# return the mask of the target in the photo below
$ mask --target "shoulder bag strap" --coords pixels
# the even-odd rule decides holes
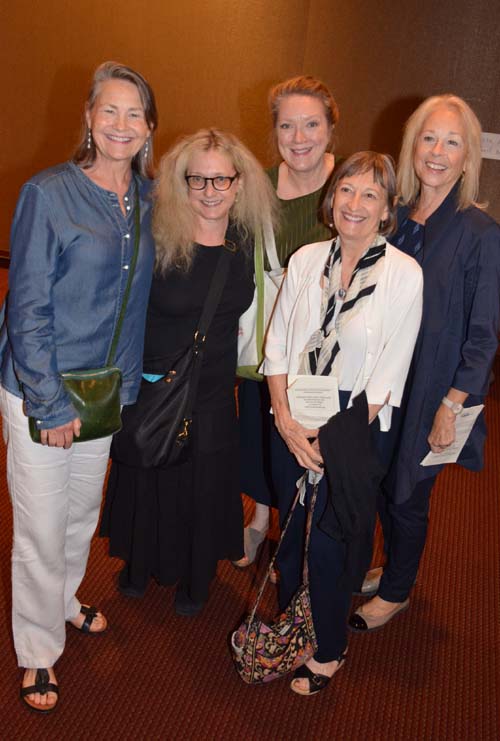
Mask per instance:
[[[264,247],[271,270],[280,270],[281,266],[278,258],[274,233],[271,221],[267,218],[264,222],[262,229]]]
[[[184,415],[185,420],[191,420],[192,410],[200,377],[204,344],[206,337],[220,300],[228,275],[232,254],[230,250],[222,247],[209,287],[195,335],[192,349],[194,357],[191,372],[191,379]]]
[[[210,284],[199,321],[197,331],[195,334],[195,341],[204,342],[209,328],[220,300],[228,275],[232,253],[227,247],[222,247]]]
[[[131,288],[133,278],[138,257],[140,240],[140,196],[138,183],[136,178],[134,178],[135,186],[135,205],[134,212],[135,230],[134,249],[132,258],[129,267],[128,279],[124,294],[120,313],[112,340],[106,363],[107,367],[113,365],[114,359],[122,328]]]
[[[308,586],[309,582],[308,555],[309,551],[310,538],[312,525],[312,520],[317,498],[319,483],[315,480],[313,484],[313,489],[310,507],[308,513],[306,525],[306,535],[304,551],[303,572],[303,584]]]
[[[256,600],[249,619],[249,625],[253,622],[256,612],[277,557],[279,551],[283,541],[296,506],[300,499],[304,488],[306,486],[309,472],[307,470],[298,482],[297,492],[289,511],[282,530],[278,545],[270,562],[268,569],[260,587]],[[312,519],[317,497],[319,483],[314,483],[310,507],[307,515],[306,536],[304,551],[303,578],[303,584],[307,586],[309,582],[308,565],[308,556]]]

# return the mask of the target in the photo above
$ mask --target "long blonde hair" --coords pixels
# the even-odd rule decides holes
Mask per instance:
[[[406,122],[399,159],[397,177],[401,202],[406,205],[415,206],[420,192],[420,182],[415,172],[413,160],[417,139],[428,116],[441,107],[452,110],[460,116],[464,129],[465,135],[466,157],[464,171],[460,184],[458,202],[458,210],[464,210],[472,205],[478,205],[476,201],[479,193],[479,180],[481,165],[481,125],[476,115],[470,106],[461,98],[452,94],[443,94],[427,98],[414,112]]]
[[[253,238],[265,221],[273,226],[277,226],[277,200],[272,184],[253,154],[232,134],[216,129],[203,129],[192,135],[185,136],[164,155],[160,163],[159,176],[154,193],[155,199],[153,213],[153,233],[156,243],[156,267],[162,272],[173,266],[187,271],[192,263],[194,243],[194,215],[189,201],[187,184],[185,179],[190,159],[194,152],[218,150],[228,156],[240,178],[238,196],[230,211],[229,218],[238,228],[244,237]]]

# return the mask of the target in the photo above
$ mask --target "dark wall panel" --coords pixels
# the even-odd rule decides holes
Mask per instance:
[[[467,100],[477,113],[485,131],[500,132],[500,2],[496,0],[406,0],[402,3],[394,0],[350,0],[349,4],[328,0],[311,0],[309,26],[304,67],[322,77],[329,83],[338,99],[341,113],[338,135],[338,149],[343,155],[366,147],[398,155],[403,123],[422,99],[437,93],[453,92]],[[500,161],[484,160],[480,196],[490,202],[490,212],[500,220]]]

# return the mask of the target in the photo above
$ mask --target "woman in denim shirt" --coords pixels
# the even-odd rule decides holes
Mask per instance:
[[[150,229],[150,177],[152,169],[151,137],[158,121],[153,91],[141,75],[122,65],[108,61],[96,70],[86,106],[84,135],[72,161],[38,174],[23,186],[14,219],[11,236],[11,262],[6,317],[2,330],[0,396],[4,436],[7,446],[7,478],[14,511],[13,567],[12,572],[14,642],[19,665],[25,668],[20,697],[31,708],[45,713],[56,708],[58,692],[53,666],[64,650],[66,621],[84,633],[101,634],[107,627],[106,617],[94,608],[82,605],[75,596],[85,572],[91,539],[97,523],[111,437],[72,445],[82,426],[62,383],[59,373],[77,368],[92,368],[104,366],[123,300],[135,239],[134,211],[139,198],[141,229],[138,258],[115,362],[122,372],[121,404],[134,403],[140,383],[145,315],[155,252]],[[41,445],[31,442],[27,416],[33,416],[41,433]]]

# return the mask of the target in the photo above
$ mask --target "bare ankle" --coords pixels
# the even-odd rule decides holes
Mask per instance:
[[[267,531],[269,524],[269,518],[270,508],[266,505],[256,503],[255,511],[251,522],[250,527],[261,532]]]

